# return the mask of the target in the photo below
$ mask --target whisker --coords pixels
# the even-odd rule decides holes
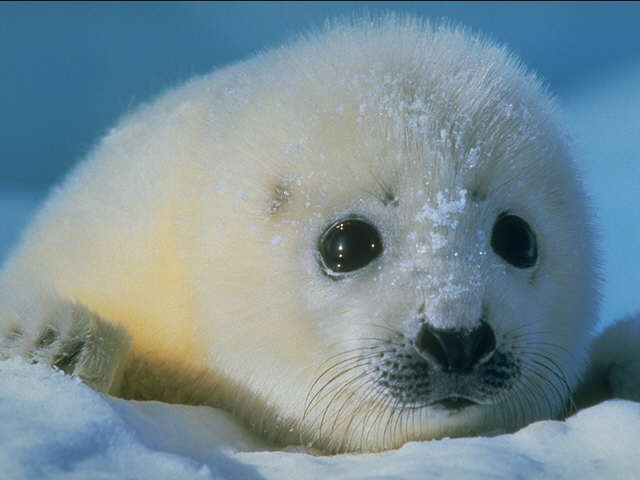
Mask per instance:
[[[577,411],[577,407],[573,396],[573,392],[569,385],[569,384],[563,369],[549,356],[536,351],[529,351],[528,354],[537,356],[543,360],[548,362],[555,368],[553,369],[541,363],[537,363],[543,368],[544,368],[554,375],[566,391],[566,403],[563,410],[563,414],[565,418],[571,415]]]
[[[307,414],[315,405],[323,400],[334,391],[330,389],[333,383],[340,378],[356,369],[366,366],[366,362],[362,363],[358,363],[355,360],[351,365],[347,365],[330,379],[317,391],[313,395],[306,405],[303,416],[303,421]],[[340,384],[335,387],[340,389]],[[324,391],[329,388],[327,392]]]
[[[366,372],[364,372],[359,375],[348,381],[342,384],[333,395],[324,408],[321,416],[320,423],[318,431],[321,436],[322,434],[324,425],[328,414],[334,402],[345,390],[348,387],[353,383],[358,381],[366,377]],[[332,429],[329,433],[333,433],[335,428],[335,419],[333,424]]]
[[[357,362],[364,361],[363,365],[365,365],[369,359],[375,357],[377,353],[373,354],[361,355],[351,357],[337,362],[323,371],[312,384],[307,395],[305,402],[307,406],[304,411],[306,411],[318,395],[330,384],[338,378],[346,373],[357,365]],[[341,366],[344,369],[337,373],[324,384],[323,387],[318,390],[311,399],[309,397],[322,378],[327,375],[333,370]],[[353,363],[353,365],[349,365],[349,361]]]
[[[526,368],[526,370],[552,388],[556,394],[556,399],[561,406],[563,402],[563,397],[555,385],[551,380],[540,373],[539,371],[532,367]],[[546,390],[541,385],[540,392],[542,395],[547,406],[548,411],[548,415],[543,414],[538,418],[553,418],[554,409],[553,405]],[[536,381],[536,385],[539,385]]]
[[[339,424],[344,409],[349,405],[349,401],[359,392],[354,388],[344,400],[334,415],[334,420],[330,431],[333,433]],[[352,424],[359,414],[361,409],[365,408],[366,404],[365,402],[360,402],[350,414],[348,423],[344,431],[344,437],[348,434]],[[355,380],[360,380],[364,378],[363,386],[371,382],[369,379],[365,378],[370,372],[366,371]],[[345,392],[346,387],[354,385],[344,385],[344,388],[340,391],[340,395],[336,396],[335,401],[339,398],[341,394]],[[334,399],[332,398],[329,403],[334,403]]]

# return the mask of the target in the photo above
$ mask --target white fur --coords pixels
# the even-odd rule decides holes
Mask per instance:
[[[118,395],[221,406],[241,417],[257,431],[278,442],[310,444],[328,452],[394,448],[406,441],[515,429],[533,420],[561,415],[584,367],[596,306],[595,257],[585,200],[563,137],[552,119],[552,104],[537,80],[503,49],[455,29],[430,26],[412,19],[388,19],[335,25],[306,39],[189,82],[124,119],[51,197],[6,265],[0,281],[0,319],[5,331],[5,345],[27,342],[35,352],[45,325],[53,324],[55,304],[69,304],[88,317],[99,316],[97,335],[124,346],[128,342],[109,331],[111,324],[125,328],[131,340],[130,352],[105,361],[117,380],[102,389]],[[429,322],[438,328],[472,328],[487,305],[499,346],[517,354],[524,366],[521,381],[493,403],[450,414],[428,407],[403,411],[367,381],[365,360],[342,364],[354,367],[321,391],[327,375],[341,372],[329,359],[346,359],[350,349],[378,348],[374,338],[388,339],[390,328],[409,344],[417,329],[415,309],[424,301]],[[321,273],[315,248],[322,230],[343,214],[364,215],[379,226],[386,248],[381,258],[349,278],[336,282]],[[490,232],[498,214],[508,209],[527,219],[539,238],[540,260],[533,273],[509,266],[490,249]],[[397,198],[397,207],[382,204],[387,191]],[[91,373],[75,368],[83,379]]]
[[[640,314],[621,319],[610,325],[595,339],[591,346],[587,372],[584,379],[575,395],[580,407],[586,407],[610,398],[620,398],[629,400],[640,401]]]

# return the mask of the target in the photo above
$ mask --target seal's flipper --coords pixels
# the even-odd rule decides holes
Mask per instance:
[[[11,325],[0,333],[0,358],[19,356],[34,362],[47,364],[59,369],[68,374],[76,376],[96,390],[108,393],[117,388],[125,357],[129,350],[129,338],[124,328],[112,325],[80,304],[68,302],[61,302],[53,307],[43,321],[35,324],[33,328],[25,328],[21,325]]]
[[[611,398],[617,398],[640,401],[640,314],[633,316],[627,317],[610,325],[595,339],[592,345],[588,371],[582,384],[575,395],[578,406],[586,407]]]

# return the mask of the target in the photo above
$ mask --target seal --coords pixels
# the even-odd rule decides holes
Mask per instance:
[[[51,196],[4,267],[0,281],[1,356],[19,355],[56,366],[102,391],[127,398],[209,405],[223,408],[243,419],[255,432],[278,444],[304,444],[328,453],[395,449],[406,441],[511,431],[536,420],[561,417],[571,409],[573,392],[585,368],[597,304],[596,257],[588,207],[564,136],[553,117],[553,104],[540,82],[502,47],[462,31],[405,17],[337,23],[291,44],[188,82],[124,118]]]

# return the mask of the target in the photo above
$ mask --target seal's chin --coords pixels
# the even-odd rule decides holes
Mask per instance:
[[[446,410],[452,412],[456,412],[467,408],[472,406],[479,405],[479,403],[469,398],[453,395],[435,401],[430,403],[429,406],[438,410]]]

